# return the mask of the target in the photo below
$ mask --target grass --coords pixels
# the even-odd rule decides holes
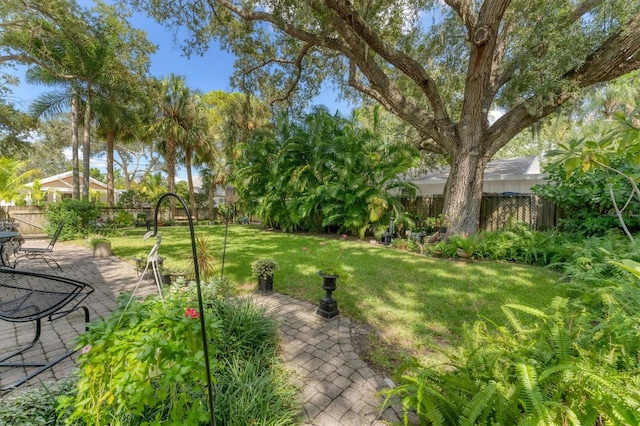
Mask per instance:
[[[359,241],[347,240],[330,243],[340,245],[343,253],[344,268],[349,276],[338,279],[338,289],[334,294],[341,314],[373,331],[369,337],[371,350],[366,357],[380,369],[390,371],[409,355],[433,357],[433,353],[424,348],[423,344],[454,345],[460,343],[463,326],[481,318],[501,325],[506,321],[499,306],[508,303],[519,303],[541,308],[547,306],[554,297],[563,293],[559,283],[559,275],[550,270],[510,263],[483,261],[455,261],[429,258]],[[263,231],[250,226],[229,226],[224,272],[242,293],[256,290],[256,281],[251,275],[251,262],[262,257],[272,257],[280,264],[274,275],[274,289],[278,292],[315,304],[324,296],[312,253],[328,237]],[[165,266],[172,270],[187,271],[191,262],[191,246],[188,227],[164,227],[159,229],[162,239],[159,254],[165,257]],[[154,241],[143,241],[144,228],[132,228],[125,231],[126,236],[111,236],[113,254],[132,263],[134,257],[145,257]],[[210,254],[214,254],[216,274],[220,273],[224,235],[224,226],[197,226],[196,235],[206,235]]]

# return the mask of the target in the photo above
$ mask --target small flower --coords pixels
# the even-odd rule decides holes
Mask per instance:
[[[200,314],[193,308],[188,308],[185,313],[184,315],[185,317],[194,318],[194,319],[200,317]]]
[[[92,345],[89,344],[85,346],[81,349],[81,354],[85,354],[89,353],[92,348]]]

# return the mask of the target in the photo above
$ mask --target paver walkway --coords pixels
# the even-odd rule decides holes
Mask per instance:
[[[283,345],[283,354],[287,365],[301,382],[301,418],[304,425],[323,426],[342,425],[346,426],[377,425],[400,422],[399,410],[391,408],[380,414],[379,406],[382,400],[375,393],[386,385],[385,381],[371,370],[358,356],[352,347],[349,320],[340,316],[328,321],[316,315],[314,306],[277,293],[265,296],[253,295],[254,300],[265,306],[279,322]],[[63,275],[93,284],[95,291],[85,303],[89,307],[92,320],[109,314],[116,307],[116,298],[121,292],[133,289],[138,282],[137,275],[133,266],[115,257],[95,259],[87,248],[57,244],[53,254],[63,269]],[[27,353],[33,357],[54,357],[65,350],[63,346],[84,330],[81,312],[75,312],[52,323],[43,321],[41,342]],[[30,323],[9,323],[0,321],[0,354],[27,343],[32,339],[35,326]],[[62,380],[74,369],[74,355],[18,388],[18,391],[34,386],[39,386],[39,381]],[[22,372],[17,369],[0,368],[0,386],[15,381]],[[143,295],[155,292],[155,284],[147,280],[143,280],[136,294]],[[27,244],[46,246],[46,241],[28,241]],[[47,273],[61,273],[48,268]],[[51,347],[60,347],[58,351],[51,351]]]

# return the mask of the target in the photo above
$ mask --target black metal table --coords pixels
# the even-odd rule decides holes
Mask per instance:
[[[53,321],[67,315],[76,310],[80,309],[84,311],[85,324],[89,322],[89,312],[87,308],[79,305],[95,290],[89,284],[63,277],[21,270],[0,267],[0,320],[12,322],[36,322],[36,330],[34,339],[28,344],[7,354],[0,356],[0,367],[12,367],[33,368],[23,378],[1,388],[0,391],[8,390],[16,387],[73,354],[76,350],[70,350],[50,361],[10,363],[6,361],[23,353],[34,346],[39,340],[41,332],[41,322],[43,318]]]

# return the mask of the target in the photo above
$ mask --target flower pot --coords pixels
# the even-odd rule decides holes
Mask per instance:
[[[270,276],[266,277],[258,277],[258,293],[265,294],[270,294],[274,292],[273,287],[273,276]]]
[[[112,255],[111,246],[111,242],[99,242],[94,245],[93,250],[93,257],[95,258],[99,258],[108,257]]]
[[[316,312],[316,314],[326,319],[331,319],[339,314],[337,307],[337,303],[332,297],[332,292],[336,290],[337,287],[336,282],[338,278],[338,275],[325,275],[321,272],[318,273],[323,279],[323,284],[322,288],[326,293],[325,297],[320,301],[319,307]]]

